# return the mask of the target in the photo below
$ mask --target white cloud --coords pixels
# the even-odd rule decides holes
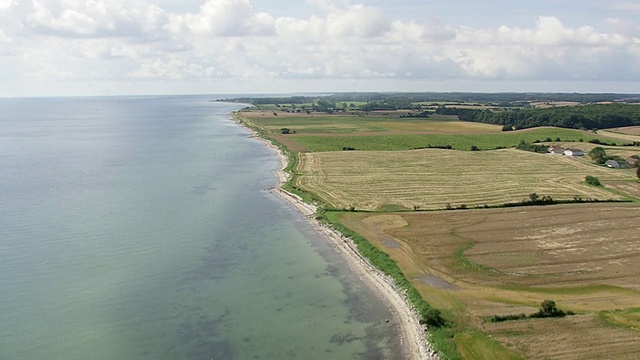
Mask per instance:
[[[359,38],[367,38],[378,37],[389,31],[391,26],[391,22],[381,9],[370,7],[359,4],[355,5],[350,5],[345,9],[333,8],[329,13],[326,20],[328,33],[335,37],[348,36]]]
[[[274,32],[273,25],[274,20],[269,14],[262,12],[254,13],[251,5],[248,0],[209,0],[200,7],[200,12],[196,14],[175,15],[171,15],[169,24],[166,27],[174,34],[178,34],[191,33],[199,35],[232,36],[257,35],[271,34]]]
[[[496,29],[482,30],[473,31],[475,30],[466,29],[458,33],[458,39],[466,43],[478,43],[494,45],[548,46],[566,46],[570,47],[591,46],[617,46],[625,43],[625,38],[617,34],[606,34],[596,32],[594,28],[590,26],[585,26],[575,29],[565,27],[561,21],[554,17],[540,16],[536,23],[536,27],[532,29],[512,28],[505,25],[500,26]]]
[[[25,24],[39,32],[64,36],[96,37],[119,36],[123,37],[132,36],[151,36],[156,37],[168,20],[163,10],[154,5],[142,1],[104,0],[33,0],[30,11],[26,17]]]
[[[13,4],[13,0],[0,0],[0,12],[5,11],[7,11]]]
[[[309,0],[313,5],[308,12],[287,13],[278,8],[279,15],[255,9],[250,0],[204,0],[187,11],[168,13],[150,0],[0,0],[0,67],[12,66],[12,76],[17,79],[41,79],[157,83],[166,86],[211,81],[244,84],[331,83],[339,89],[346,84],[417,84],[496,81],[511,81],[515,84],[572,79],[618,79],[640,82],[640,31],[633,17],[615,13],[615,17],[603,18],[598,22],[568,23],[566,17],[521,15],[527,18],[517,26],[498,23],[490,26],[459,25],[428,12],[401,15],[384,8],[341,0]]]

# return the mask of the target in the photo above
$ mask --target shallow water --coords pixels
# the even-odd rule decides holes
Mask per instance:
[[[399,346],[387,307],[350,271],[344,261],[299,214],[267,190],[275,184],[276,155],[230,120],[228,114],[241,105],[209,102],[210,97],[156,97],[25,99],[0,99],[0,345],[0,359],[298,359],[399,358]]]

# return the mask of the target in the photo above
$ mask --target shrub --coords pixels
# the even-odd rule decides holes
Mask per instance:
[[[585,179],[586,183],[592,186],[598,186],[598,187],[602,186],[602,185],[598,178],[593,176],[587,175]]]
[[[440,310],[432,308],[428,308],[427,310],[422,312],[421,316],[422,318],[420,321],[421,324],[425,324],[430,327],[443,327],[447,325],[446,320],[442,316]]]

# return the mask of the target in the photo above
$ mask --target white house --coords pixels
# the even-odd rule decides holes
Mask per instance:
[[[584,156],[584,152],[580,149],[567,149],[564,151],[564,155],[569,156]]]

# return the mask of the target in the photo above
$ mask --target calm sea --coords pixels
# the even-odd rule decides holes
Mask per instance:
[[[374,359],[399,357],[399,342],[388,308],[351,272],[344,261],[293,209],[267,190],[275,184],[276,156],[228,118],[241,105],[210,102],[211,96],[161,97],[0,99],[0,359]]]

